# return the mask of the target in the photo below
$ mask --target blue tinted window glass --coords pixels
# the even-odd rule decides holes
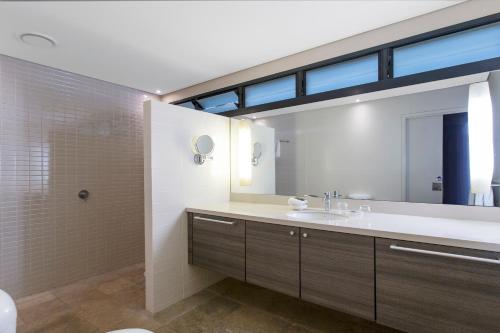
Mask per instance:
[[[378,54],[375,54],[323,67],[307,71],[306,74],[306,93],[307,95],[349,87],[372,82],[378,81]]]
[[[194,105],[191,101],[187,101],[189,102],[185,102],[183,103],[177,105],[179,106],[184,107],[192,109],[196,109]]]
[[[289,76],[245,87],[245,106],[248,107],[283,100],[294,98],[296,97],[296,84],[295,75]]]
[[[398,77],[443,68],[499,57],[500,57],[500,23],[497,23],[485,26],[413,44],[394,49],[394,77]]]
[[[230,91],[225,93],[224,93],[204,98],[196,100],[202,107],[204,111],[212,113],[219,113],[234,110],[238,108],[239,101],[238,96],[235,91]]]

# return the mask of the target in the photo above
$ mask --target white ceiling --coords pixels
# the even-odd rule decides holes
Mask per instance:
[[[159,88],[163,94],[169,92],[337,40],[456,4],[454,0],[417,1],[224,1],[154,1],[20,2],[0,2],[0,53],[154,93]],[[19,39],[19,34],[27,32],[41,33],[52,37],[58,42],[55,48],[39,48],[23,44]]]

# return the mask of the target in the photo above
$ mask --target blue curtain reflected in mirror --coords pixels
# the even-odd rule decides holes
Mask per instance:
[[[443,115],[443,204],[467,205],[469,203],[470,183],[469,160],[468,125],[468,117],[466,112],[461,113]]]

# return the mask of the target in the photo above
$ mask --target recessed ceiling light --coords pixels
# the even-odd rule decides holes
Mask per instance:
[[[158,89],[154,92],[156,92],[156,94],[161,94],[162,92],[162,91]]]
[[[356,99],[356,103],[359,103],[360,101],[360,99]]]
[[[24,33],[19,36],[20,40],[29,45],[38,47],[47,48],[53,47],[56,46],[56,41],[52,38],[49,36],[37,33]]]

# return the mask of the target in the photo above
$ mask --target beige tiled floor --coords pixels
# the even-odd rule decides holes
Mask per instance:
[[[142,265],[136,265],[125,269],[78,282],[55,290],[18,300],[19,322],[19,333],[85,333],[104,332],[115,329],[137,327],[144,328],[159,333],[210,333],[275,333],[282,332],[299,333],[322,332],[394,332],[389,329],[364,320],[333,311],[261,288],[229,279],[223,281],[187,299],[176,304],[153,316],[144,310],[144,278]]]

